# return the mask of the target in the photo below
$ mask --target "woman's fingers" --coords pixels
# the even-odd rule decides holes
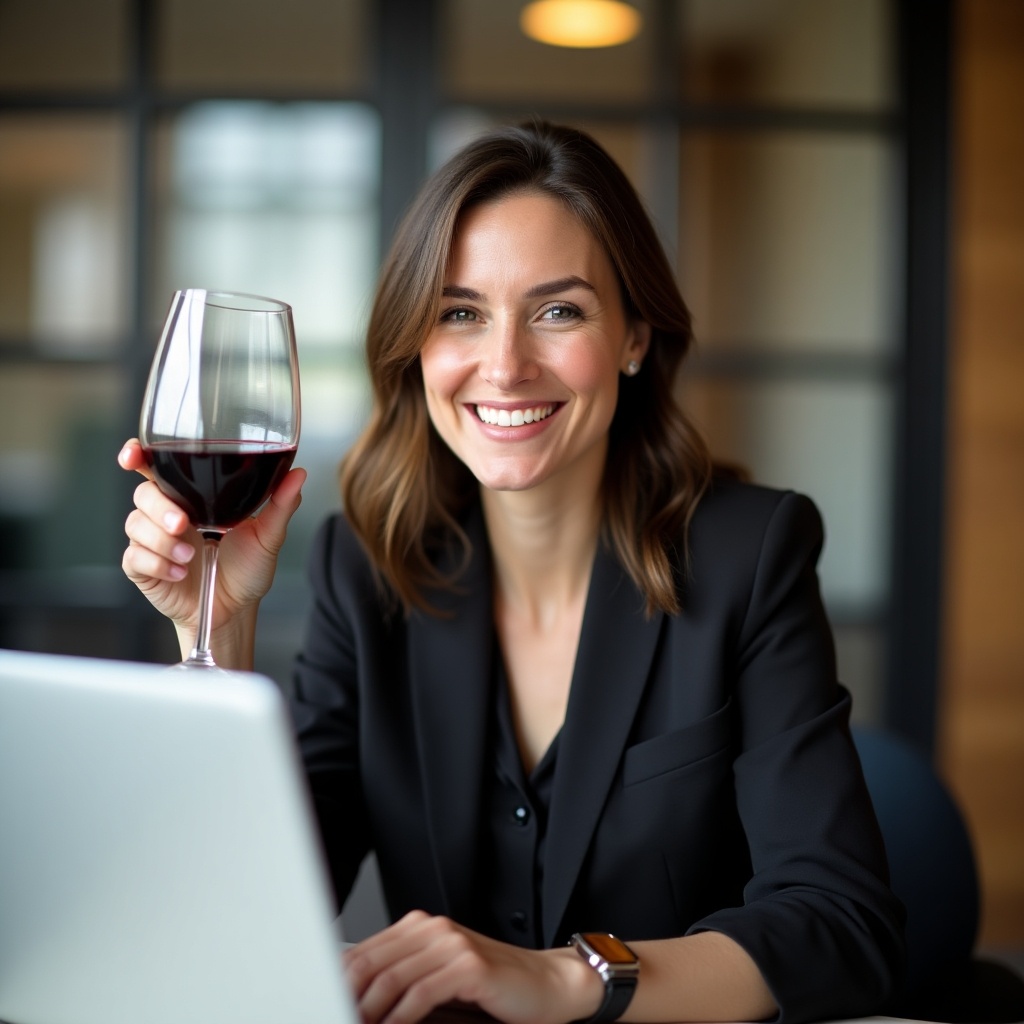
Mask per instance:
[[[505,973],[503,945],[472,932],[447,918],[414,911],[389,928],[356,947],[347,954],[348,972],[357,996],[361,1018],[369,1024],[414,1024],[438,1006],[453,1003],[482,1006],[487,1001],[484,994],[504,987],[499,977]],[[506,975],[505,982],[511,992],[511,978]],[[514,951],[512,956],[522,956],[522,951]]]
[[[152,474],[148,467],[140,442],[135,438],[131,438],[124,445],[118,455],[118,462],[123,469],[139,472],[148,479],[152,479]]]
[[[465,983],[465,977],[474,970],[466,965],[465,958],[474,954],[464,939],[460,944],[458,935],[450,935],[433,946],[421,947],[377,976],[360,1001],[360,1012],[364,1021],[388,1021],[392,1024],[415,1024],[436,1008],[452,1001]],[[482,970],[484,965],[478,965],[476,971]]]
[[[289,521],[300,505],[302,498],[301,489],[308,475],[304,469],[296,467],[290,470],[283,479],[255,520],[257,536],[262,546],[275,554],[279,551],[284,542]]]
[[[130,580],[139,583],[145,580],[160,580],[170,582],[178,582],[187,576],[188,570],[185,565],[170,560],[156,554],[152,551],[131,543],[125,550],[122,561],[122,569]]]
[[[196,554],[195,546],[168,531],[156,523],[144,512],[137,508],[130,513],[125,523],[125,531],[130,543],[123,560],[123,568],[133,578],[147,576],[174,581],[182,580],[188,573],[187,567]]]
[[[148,480],[136,488],[134,494],[134,504],[138,510],[169,534],[179,537],[188,529],[189,523],[186,513],[161,491],[154,481]]]
[[[358,946],[347,955],[349,977],[358,999],[361,1019],[372,1024],[386,1019],[396,1022],[418,1020],[435,1007],[450,1000],[454,994],[442,972],[459,952],[454,946],[470,945],[469,940],[458,927],[446,919],[414,911],[399,922]]]
[[[413,1024],[439,1005],[458,1004],[474,1006],[509,1024],[551,1024],[591,1016],[598,998],[593,971],[569,949],[530,951],[488,938],[445,918],[416,911],[346,952],[345,961],[363,1020],[369,1024]]]
[[[191,545],[176,545],[174,538],[179,538],[188,530],[189,522],[186,513],[161,491],[154,481],[143,457],[141,447],[136,439],[131,439],[123,447],[118,456],[118,462],[123,468],[138,472],[147,479],[135,489],[133,499],[137,510],[130,514],[126,522],[126,533],[133,542],[183,564],[190,560],[194,551]],[[176,554],[171,553],[176,546]]]
[[[431,916],[420,910],[413,910],[398,921],[365,939],[344,953],[348,977],[358,998],[383,966],[402,955],[403,950],[410,947],[409,936],[415,934],[419,927],[431,920]],[[412,949],[417,944],[413,938]]]
[[[125,531],[130,543],[123,556],[122,567],[128,577],[138,582],[147,578],[175,582],[185,578],[188,573],[188,565],[195,556],[196,548],[184,535],[189,527],[187,515],[160,491],[152,480],[148,479],[137,487],[134,493],[135,508],[128,516],[125,523]],[[140,456],[138,446],[130,442],[123,449],[118,461],[127,468],[132,468]]]

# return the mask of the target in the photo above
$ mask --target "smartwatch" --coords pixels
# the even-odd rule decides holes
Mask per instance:
[[[574,934],[569,942],[600,976],[605,986],[605,996],[597,1012],[581,1024],[599,1024],[616,1020],[625,1011],[631,1000],[637,984],[640,964],[639,959],[629,946],[610,933],[589,932]]]

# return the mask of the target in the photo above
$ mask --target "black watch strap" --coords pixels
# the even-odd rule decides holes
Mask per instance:
[[[595,1014],[582,1024],[602,1024],[615,1021],[624,1013],[632,999],[636,986],[636,977],[627,979],[619,979],[611,978],[605,979],[605,994],[603,1002]]]
[[[595,1014],[577,1024],[603,1024],[617,1020],[627,1009],[636,988],[639,969],[639,961],[634,952],[622,941],[607,933],[578,933],[572,936],[571,943],[592,968],[600,975],[605,987],[604,999]]]

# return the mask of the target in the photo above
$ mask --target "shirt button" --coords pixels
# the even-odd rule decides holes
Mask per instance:
[[[530,817],[530,809],[525,806],[521,805],[516,807],[513,813],[513,819],[515,823],[521,826],[525,826],[528,824]]]
[[[521,932],[525,932],[527,928],[527,914],[522,911],[515,911],[510,916],[510,923],[515,929]]]

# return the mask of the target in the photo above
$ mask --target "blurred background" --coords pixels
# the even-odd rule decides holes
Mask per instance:
[[[823,510],[828,535],[820,573],[857,719],[898,730],[931,755],[961,802],[978,848],[984,894],[982,945],[1024,950],[1024,405],[1018,395],[1024,380],[1024,5],[1016,0],[634,0],[640,30],[626,42],[592,48],[556,46],[526,36],[515,0],[0,0],[0,647],[147,660],[174,659],[171,634],[122,578],[123,523],[134,484],[114,462],[122,440],[136,433],[140,397],[162,317],[175,288],[194,286],[260,292],[293,304],[301,357],[304,428],[298,461],[312,474],[261,621],[259,669],[286,683],[305,614],[304,564],[311,531],[337,505],[336,466],[368,408],[361,338],[377,268],[395,223],[426,174],[477,130],[526,115],[573,122],[593,133],[623,165],[650,208],[695,316],[699,347],[679,386],[718,457],[743,462],[761,482],[806,491]]]

